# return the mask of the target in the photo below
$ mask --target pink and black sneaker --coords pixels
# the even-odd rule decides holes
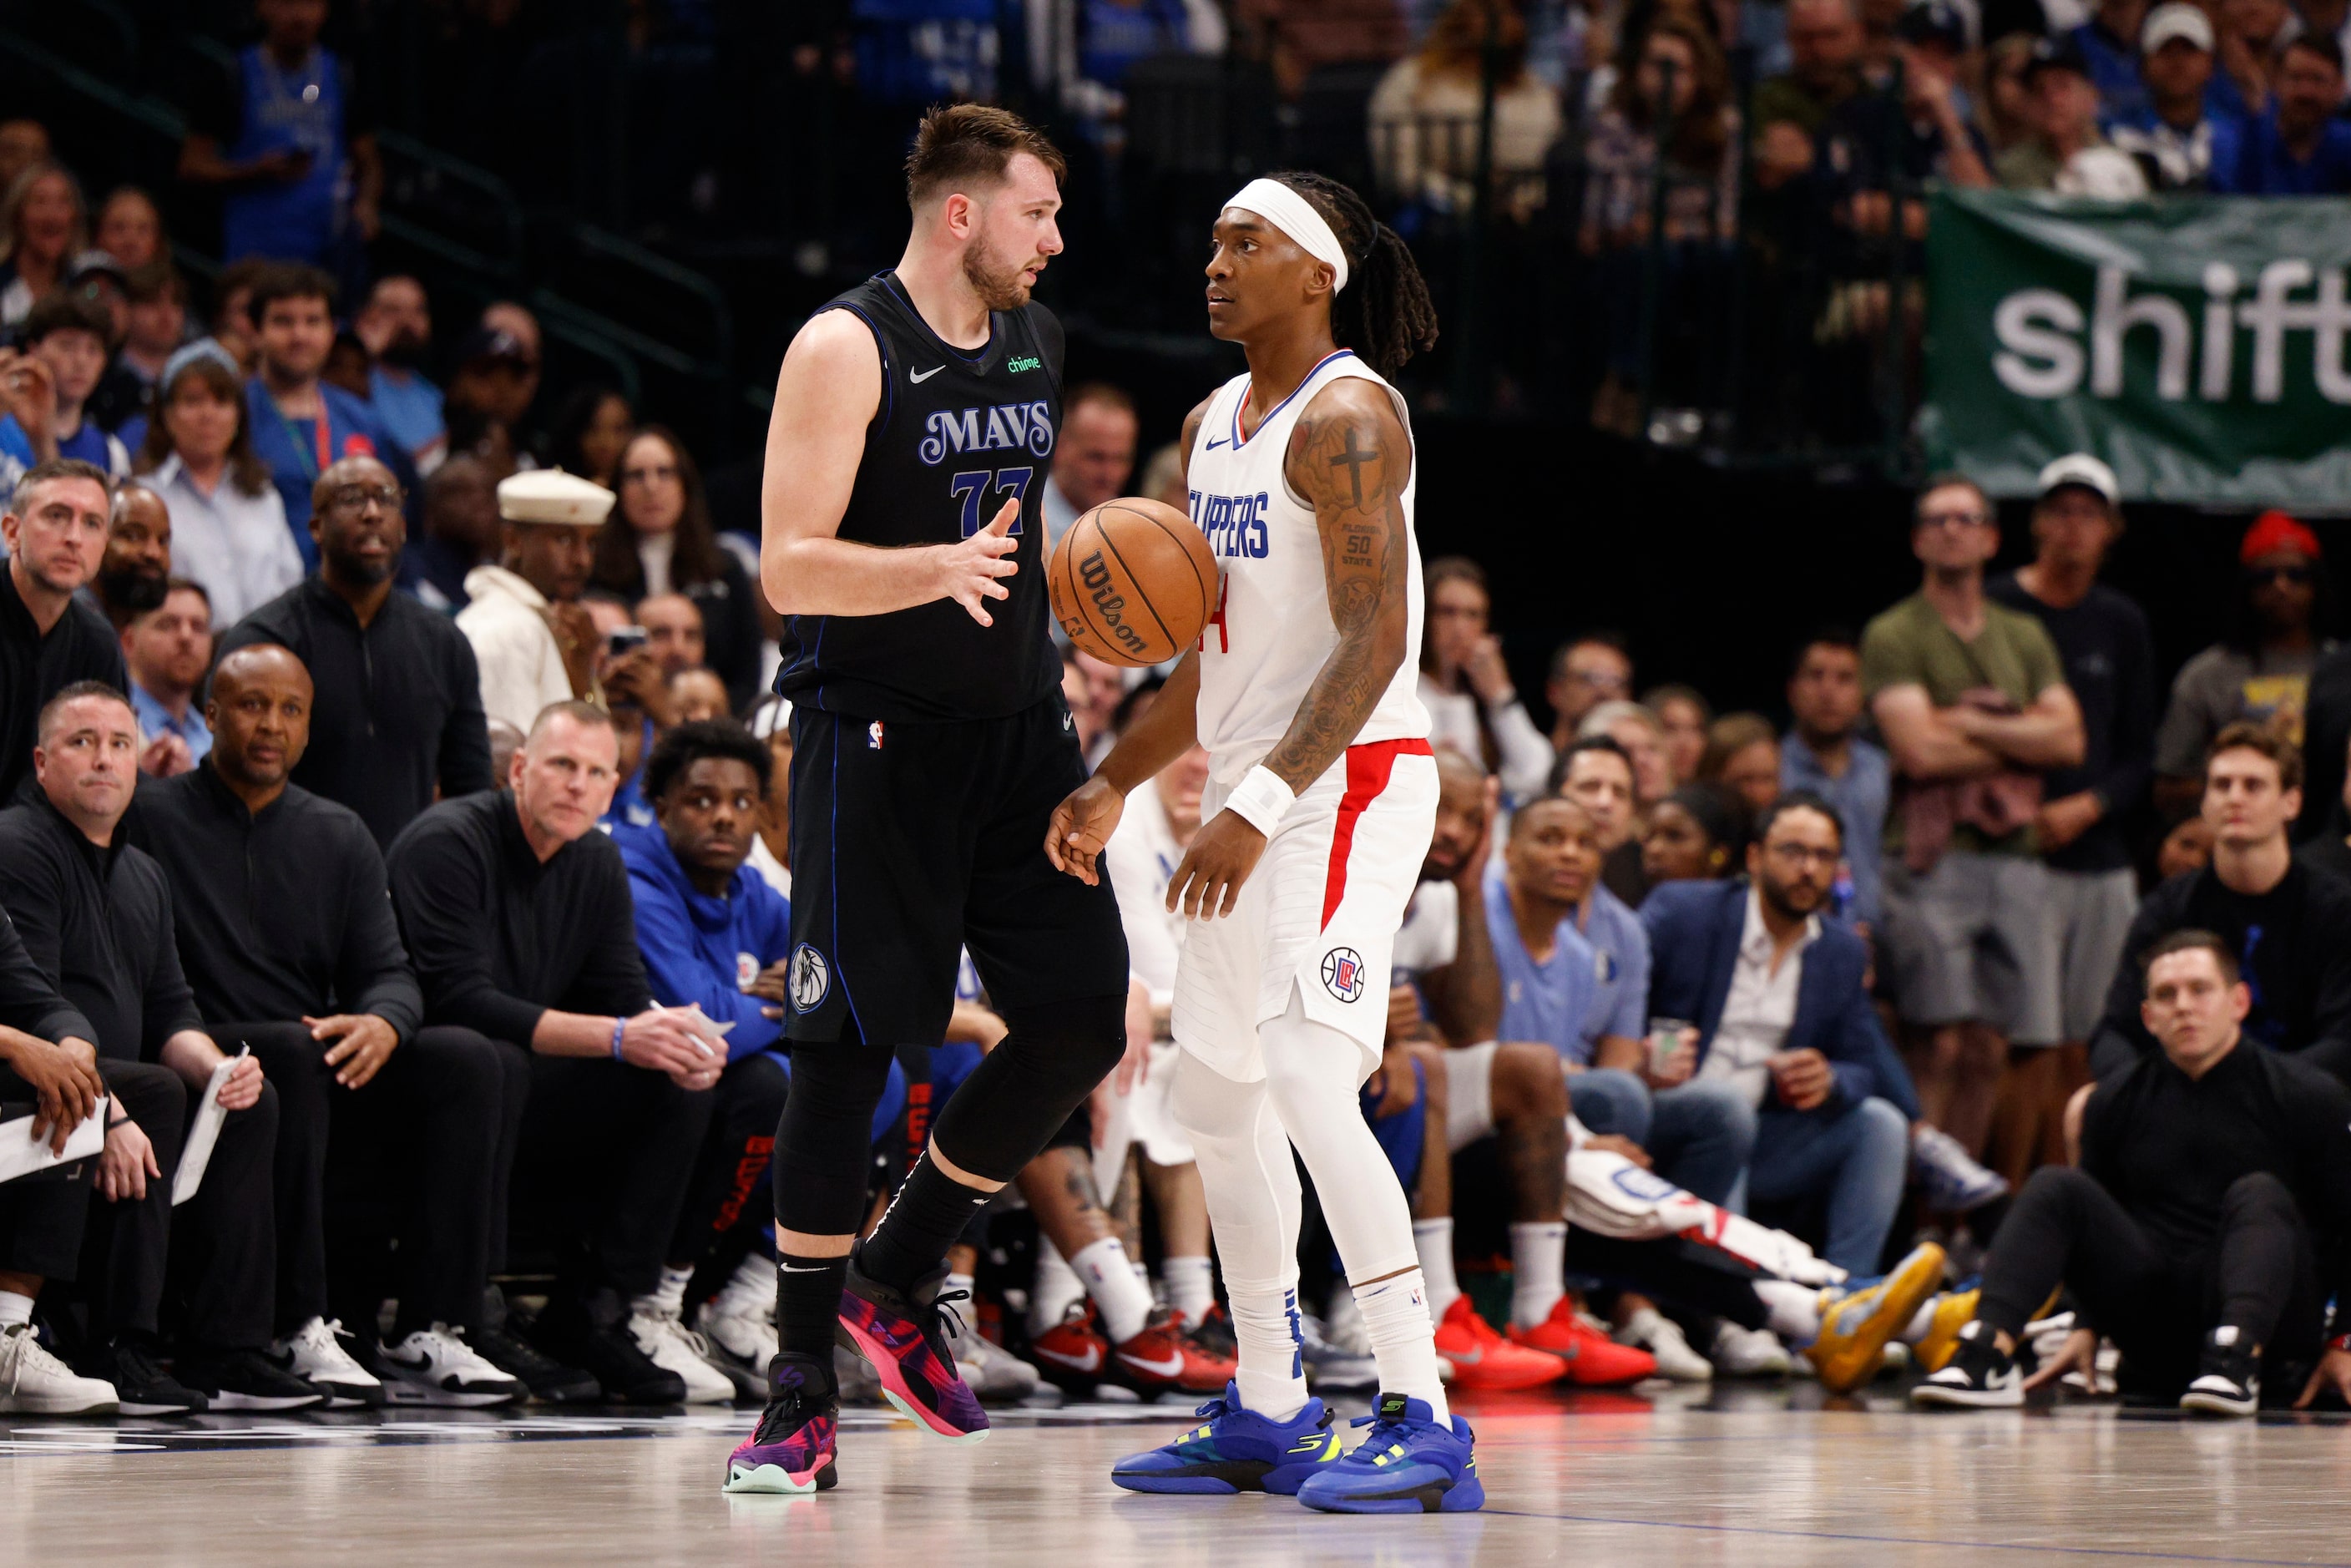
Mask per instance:
[[[773,1356],[768,1368],[769,1400],[753,1434],[730,1455],[724,1491],[732,1494],[807,1495],[834,1487],[839,1401],[831,1360],[786,1352]]]
[[[951,1301],[967,1298],[964,1291],[939,1293],[947,1273],[944,1265],[903,1292],[864,1276],[853,1253],[848,1270],[838,1320],[839,1338],[872,1366],[890,1404],[930,1433],[951,1441],[974,1442],[986,1438],[989,1423],[977,1398],[961,1378],[945,1333],[944,1319]]]

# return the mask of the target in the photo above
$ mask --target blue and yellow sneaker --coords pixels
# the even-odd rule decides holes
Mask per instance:
[[[1338,1463],[1342,1447],[1338,1435],[1330,1429],[1334,1416],[1319,1398],[1310,1397],[1297,1416],[1287,1422],[1276,1422],[1242,1406],[1236,1384],[1228,1382],[1223,1396],[1199,1406],[1196,1412],[1206,1422],[1160,1448],[1121,1459],[1113,1468],[1112,1479],[1122,1488],[1141,1492],[1224,1496],[1249,1490],[1295,1496],[1308,1478]]]
[[[1320,1511],[1361,1513],[1470,1511],[1480,1508],[1486,1499],[1476,1469],[1473,1431],[1464,1417],[1453,1416],[1449,1426],[1437,1423],[1427,1402],[1399,1394],[1382,1393],[1373,1416],[1358,1418],[1354,1424],[1373,1427],[1364,1440],[1340,1460],[1314,1473],[1297,1492],[1300,1502]]]

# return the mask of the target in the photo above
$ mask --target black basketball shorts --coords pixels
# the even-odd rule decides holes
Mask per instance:
[[[952,1010],[960,950],[967,946],[992,1004],[1001,1010],[1125,992],[1129,955],[1108,878],[1092,887],[1054,869],[1042,850],[1051,811],[1087,775],[1064,705],[1058,694],[1003,719],[894,724],[796,706],[791,720],[795,749],[791,768],[792,948],[787,1034],[794,1041],[835,1041],[848,1035],[881,1048],[939,1043]]]

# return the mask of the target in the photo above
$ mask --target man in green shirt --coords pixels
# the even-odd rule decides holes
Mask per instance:
[[[1932,479],[1917,502],[1911,546],[1925,569],[1921,590],[1873,620],[1861,641],[1861,682],[1895,765],[1897,792],[1886,830],[1883,948],[1926,1119],[1980,1155],[2009,1041],[2044,1046],[2061,1040],[2059,953],[2032,823],[2042,771],[2080,764],[2085,747],[2083,720],[2053,644],[2038,620],[1987,600],[1982,569],[1999,549],[2000,529],[1989,499],[1970,479]]]

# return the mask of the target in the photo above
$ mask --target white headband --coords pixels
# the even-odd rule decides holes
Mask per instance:
[[[1228,208],[1240,208],[1258,214],[1290,237],[1311,256],[1331,266],[1334,271],[1333,294],[1344,289],[1349,280],[1350,267],[1346,255],[1332,229],[1309,201],[1287,186],[1269,178],[1255,178],[1225,204]]]

